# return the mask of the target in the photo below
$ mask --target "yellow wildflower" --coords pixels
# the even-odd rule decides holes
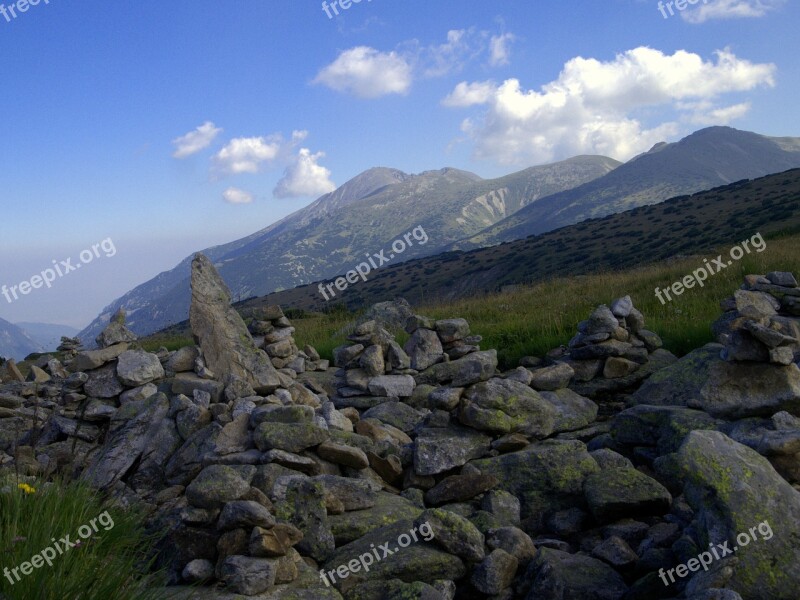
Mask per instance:
[[[36,489],[29,485],[25,483],[20,483],[22,484],[18,484],[18,488],[27,494],[32,494],[36,492]]]

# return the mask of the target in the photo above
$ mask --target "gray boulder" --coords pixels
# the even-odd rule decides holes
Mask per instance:
[[[766,459],[751,449],[730,439],[722,433],[709,431],[692,431],[679,451],[679,460],[687,476],[686,498],[696,512],[696,521],[706,544],[730,542],[730,548],[737,547],[735,556],[739,561],[728,586],[749,600],[795,600],[800,583],[800,493],[782,479]]]
[[[468,389],[462,397],[459,418],[463,424],[476,429],[498,433],[508,433],[519,432],[533,437],[542,438],[549,436],[553,432],[556,415],[556,409],[533,389],[521,383],[512,380],[493,378],[488,381],[476,384]]]
[[[165,372],[157,356],[142,350],[128,350],[119,356],[117,364],[117,374],[121,382],[127,386],[132,387],[138,387],[164,377]]]

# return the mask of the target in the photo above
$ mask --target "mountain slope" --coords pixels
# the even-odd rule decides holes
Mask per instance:
[[[42,351],[42,346],[17,326],[0,318],[0,356],[17,360],[21,360],[31,353]]]
[[[447,301],[497,291],[507,286],[540,282],[547,279],[635,267],[679,256],[703,254],[723,245],[732,246],[759,233],[765,237],[783,232],[800,233],[800,168],[754,180],[738,182],[689,196],[682,196],[597,219],[590,220],[524,239],[469,251],[455,251],[387,267],[371,276],[369,280],[347,289],[340,297],[349,309],[354,309],[402,296],[413,304]],[[237,308],[274,304],[305,310],[322,310],[331,307],[321,298],[316,285],[312,284],[243,302]]]
[[[559,193],[526,207],[474,236],[454,244],[451,248],[464,250],[523,238],[591,218],[600,217],[636,207],[656,203],[681,194],[688,194],[745,179],[755,178],[800,166],[800,138],[773,138],[726,127],[711,127],[694,133],[678,142],[670,144],[662,143],[604,176],[576,188]]]
[[[26,335],[27,335],[44,349],[44,351],[55,351],[59,344],[62,336],[73,337],[80,332],[76,329],[65,325],[25,322],[20,322],[15,325],[23,330]]]
[[[555,164],[530,168],[498,179],[483,180],[475,174],[450,168],[413,175],[386,168],[370,169],[304,208],[259,232],[231,243],[202,251],[215,263],[236,298],[244,298],[323,279],[352,268],[369,256],[389,247],[391,242],[420,225],[429,238],[426,244],[419,240],[402,254],[402,260],[434,254],[455,241],[474,234],[526,206],[552,194],[584,183],[612,171],[620,163],[606,157],[582,156]],[[111,304],[79,335],[85,343],[91,343],[119,306],[125,307],[130,328],[137,333],[146,334],[187,318],[190,295],[189,277],[191,256],[176,267],[139,286]]]

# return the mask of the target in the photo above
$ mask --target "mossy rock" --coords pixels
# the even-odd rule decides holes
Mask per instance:
[[[414,519],[423,511],[408,500],[400,496],[384,492],[378,492],[374,507],[363,510],[346,512],[338,515],[329,515],[328,522],[338,546],[347,544],[363,536],[376,529],[390,525],[402,520]]]
[[[509,492],[520,498],[522,505],[522,517],[526,518],[539,511],[556,510],[573,507],[577,504],[583,504],[583,484],[587,476],[600,470],[596,462],[587,451],[585,443],[575,440],[547,440],[536,444],[532,444],[521,451],[490,458],[475,460],[470,463],[483,472],[492,474],[499,479],[498,488]]]
[[[259,425],[253,435],[254,441],[260,450],[265,451],[272,449],[284,450],[288,452],[297,453],[308,448],[316,446],[330,438],[329,432],[311,423],[274,423],[266,422]]]
[[[679,452],[679,461],[687,476],[685,494],[688,501],[697,512],[697,523],[704,526],[705,544],[728,542],[731,549],[737,548],[738,565],[728,586],[749,600],[796,600],[800,584],[800,494],[777,473],[766,458],[719,432],[709,431],[695,431],[689,434]],[[755,541],[750,533],[755,530]],[[744,544],[744,537],[748,537],[748,543]]]
[[[721,344],[711,343],[691,352],[676,362],[654,373],[631,397],[632,403],[665,406],[686,406],[690,399],[699,397],[700,391],[708,379],[709,370],[713,364],[720,361]]]
[[[440,549],[432,542],[425,542],[422,535],[417,532],[418,541],[413,541],[406,547],[399,547],[398,538],[404,534],[410,536],[410,532],[415,526],[412,519],[404,519],[393,524],[373,530],[364,536],[336,550],[323,567],[327,572],[349,563],[360,556],[375,551],[381,559],[376,559],[367,573],[362,569],[349,575],[352,581],[337,579],[334,585],[340,589],[343,583],[348,587],[362,581],[397,579],[408,583],[419,581],[431,584],[437,580],[458,580],[466,575],[467,570],[461,559]],[[381,546],[387,548],[391,554],[385,557]]]
[[[605,469],[605,470],[589,475],[584,486],[587,503],[597,522],[605,523],[626,517],[636,518],[662,515],[668,511],[671,505],[672,497],[668,490],[655,480],[633,468],[627,467]]]

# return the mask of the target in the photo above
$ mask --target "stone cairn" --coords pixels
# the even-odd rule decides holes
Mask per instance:
[[[568,386],[581,394],[593,398],[630,389],[657,370],[677,360],[672,354],[662,349],[662,340],[656,333],[645,329],[645,318],[634,306],[629,295],[613,301],[610,306],[600,305],[591,314],[588,319],[579,323],[578,332],[569,342],[567,346],[551,351],[547,357],[552,364],[534,372],[534,386],[555,385]],[[525,358],[521,364],[531,367],[540,363],[539,359]]]
[[[329,361],[321,359],[317,351],[308,344],[302,351],[298,349],[293,337],[295,330],[290,321],[284,314],[280,306],[274,305],[243,311],[242,316],[245,320],[249,320],[248,329],[253,336],[257,347],[264,349],[275,368],[296,380],[297,375],[309,371],[326,371],[329,366]]]
[[[733,362],[761,362],[787,366],[800,359],[800,288],[793,274],[785,272],[772,272],[764,276],[748,275],[740,289],[735,292],[733,296],[720,303],[725,313],[715,324],[714,329],[718,341],[723,344],[722,359]]]

